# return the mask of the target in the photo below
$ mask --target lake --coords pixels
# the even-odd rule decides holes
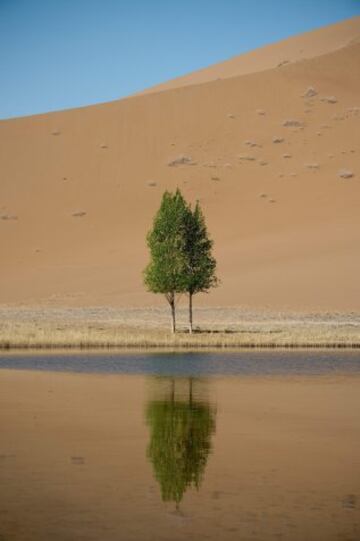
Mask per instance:
[[[269,540],[360,540],[360,351],[326,351],[265,351],[174,353],[1,353],[0,363],[0,541],[145,540]]]

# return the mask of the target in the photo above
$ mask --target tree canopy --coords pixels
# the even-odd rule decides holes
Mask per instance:
[[[149,290],[155,293],[163,293],[170,305],[172,312],[172,330],[175,331],[175,294],[185,291],[186,285],[186,256],[185,252],[186,236],[186,218],[188,211],[186,203],[181,193],[178,189],[174,195],[166,191],[163,195],[161,205],[154,219],[152,230],[147,234],[147,242],[150,252],[151,259],[144,272],[144,280],[145,284]]]
[[[189,206],[188,208],[186,230],[185,257],[186,257],[186,291],[190,294],[195,294],[199,292],[205,292],[217,285],[218,281],[215,273],[216,269],[216,261],[212,254],[213,241],[209,238],[203,214],[198,201],[195,206],[193,212]]]
[[[185,229],[185,233],[186,241],[185,246],[186,268],[185,274],[186,276],[186,290],[189,296],[189,332],[192,333],[193,329],[193,315],[192,298],[194,294],[201,292],[208,292],[210,288],[218,285],[218,280],[216,276],[216,261],[212,254],[213,241],[209,238],[203,214],[198,200],[193,211],[189,205],[187,209],[187,221]]]
[[[172,331],[175,332],[175,299],[177,293],[189,293],[189,329],[192,333],[192,298],[195,293],[207,291],[218,284],[216,273],[216,261],[212,254],[213,242],[209,237],[204,217],[198,201],[193,209],[185,200],[178,188],[174,194],[166,191],[163,195],[160,207],[154,218],[153,226],[147,237],[147,242],[150,252],[150,261],[144,271],[144,281],[149,291],[164,294],[171,308],[172,320]]]

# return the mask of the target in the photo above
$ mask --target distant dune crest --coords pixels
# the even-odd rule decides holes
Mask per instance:
[[[145,90],[143,93],[155,92],[197,84],[244,75],[275,68],[280,68],[290,63],[317,57],[360,42],[360,16],[351,19],[313,31],[307,32],[267,46],[249,52],[232,58],[226,61],[155,86]]]

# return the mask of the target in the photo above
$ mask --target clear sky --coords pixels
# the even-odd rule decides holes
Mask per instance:
[[[360,0],[83,0],[0,0],[0,119],[86,105],[119,98],[172,78],[223,60],[268,43],[360,14]]]

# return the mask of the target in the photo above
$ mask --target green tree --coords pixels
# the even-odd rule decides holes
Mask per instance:
[[[144,272],[144,281],[149,291],[164,294],[171,309],[171,329],[174,334],[176,329],[175,312],[175,306],[176,294],[186,291],[186,255],[185,251],[188,208],[181,193],[178,189],[173,195],[167,191],[163,194],[161,205],[154,219],[152,230],[147,234],[147,242],[150,252],[150,261]]]
[[[192,333],[193,329],[193,295],[200,292],[208,292],[210,288],[214,287],[218,285],[218,280],[216,276],[216,261],[212,254],[213,241],[209,238],[204,216],[200,207],[199,202],[197,202],[193,211],[188,206],[186,216],[186,241],[185,245],[186,261],[186,288],[189,298],[189,332]]]

